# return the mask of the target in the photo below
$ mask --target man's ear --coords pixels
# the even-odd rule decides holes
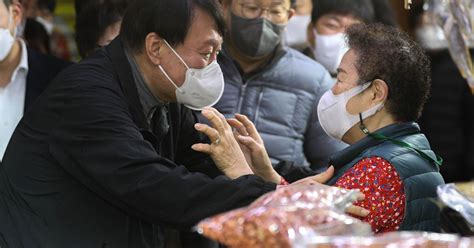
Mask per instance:
[[[374,105],[379,103],[381,102],[385,102],[388,97],[389,92],[389,88],[387,83],[381,79],[377,79],[372,82],[372,85],[370,91],[370,99]]]
[[[15,27],[19,26],[22,22],[23,18],[23,8],[21,4],[17,1],[13,1],[11,5],[10,4],[10,8],[12,8],[13,20]]]
[[[288,22],[295,14],[295,9],[294,8],[290,8],[288,15]]]
[[[145,41],[144,52],[152,63],[157,66],[161,64],[161,54],[164,43],[161,37],[155,33],[150,33],[146,36]]]

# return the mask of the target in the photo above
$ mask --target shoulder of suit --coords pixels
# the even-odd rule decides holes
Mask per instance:
[[[28,48],[27,47],[28,61],[29,67],[38,67],[45,68],[49,70],[57,72],[55,74],[60,71],[73,64],[72,62],[66,61],[55,57],[50,55],[46,55],[32,49]]]

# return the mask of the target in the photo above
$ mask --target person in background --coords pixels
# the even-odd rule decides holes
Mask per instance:
[[[219,96],[224,84],[222,72],[216,61],[217,54],[221,48],[225,24],[220,6],[216,0],[136,0],[131,3],[123,19],[121,35],[105,48],[60,73],[19,123],[6,151],[0,173],[0,247],[21,247],[99,247],[126,248],[167,247],[167,231],[172,228],[188,232],[199,221],[212,215],[247,205],[262,195],[286,183],[281,177],[263,178],[254,175],[229,125],[221,114],[209,107]],[[191,108],[202,110],[202,114],[212,123],[212,127],[197,123]],[[319,183],[319,175],[302,180],[303,186]],[[331,166],[323,178],[331,177],[333,171]],[[210,138],[210,142],[204,138],[202,132]],[[183,247],[198,247],[195,243]]]
[[[52,35],[54,28],[54,14],[56,7],[56,0],[37,0],[35,7],[36,7],[36,11],[35,16],[36,20],[42,24],[45,28],[48,34]]]
[[[371,0],[313,0],[313,8],[311,16],[311,23],[308,28],[308,41],[310,45],[303,53],[313,58],[327,69],[334,78],[337,73],[337,69],[342,59],[342,56],[347,52],[348,48],[346,43],[344,34],[346,29],[352,25],[360,23],[372,23],[375,19],[374,7]]]
[[[23,37],[24,30],[26,25],[27,18],[35,18],[34,11],[34,6],[36,6],[36,1],[38,0],[14,0],[11,2],[18,3],[19,3],[22,8],[23,16],[21,23],[19,24],[17,28],[18,29],[17,33],[18,32],[17,36],[19,37]]]
[[[53,78],[70,63],[48,56],[43,55],[38,52],[28,48],[24,41],[17,36],[17,28],[20,24],[22,20],[22,8],[19,2],[10,0],[0,0],[0,127],[0,161],[2,161],[6,148],[15,128],[25,112],[29,110],[38,96],[39,96]]]
[[[372,2],[374,10],[375,18],[375,22],[390,26],[397,27],[398,25],[395,12],[390,0],[372,0]]]
[[[432,81],[430,98],[429,98],[419,121],[421,128],[430,140],[433,149],[438,151],[440,155],[444,160],[444,164],[441,168],[441,173],[447,183],[466,181],[474,179],[474,98],[466,81],[461,75],[450,55],[448,49],[448,44],[443,31],[435,22],[433,17],[427,12],[423,11],[422,5],[412,7],[411,13],[411,24],[415,31],[415,36],[417,40],[423,47],[431,59],[432,68],[431,73]]]
[[[38,51],[43,54],[47,55],[51,55],[50,41],[50,37],[47,32],[43,25],[34,19],[28,17],[25,27],[24,31],[23,36],[27,44],[28,48]]]
[[[113,39],[119,35],[122,19],[129,1],[125,0],[98,0],[100,1],[91,2],[87,5],[81,6],[81,10],[76,18],[76,41],[79,53],[82,58],[84,58],[91,54],[96,48],[103,47],[109,44]]]
[[[312,0],[296,0],[294,5],[295,13],[289,20],[283,36],[284,44],[293,48],[297,50],[302,50],[308,46],[307,40],[307,28],[311,20]]]
[[[79,15],[83,8],[89,4],[90,3],[94,2],[96,0],[74,0],[74,5],[76,17]]]
[[[222,52],[218,55],[218,62],[224,73],[225,85],[223,95],[214,106],[227,117],[233,117],[237,112],[249,116],[256,125],[263,138],[273,163],[276,164],[281,161],[293,161],[303,166],[311,166],[316,169],[326,168],[330,155],[343,148],[343,144],[327,136],[320,127],[316,112],[316,104],[323,92],[330,88],[332,80],[328,72],[319,64],[293,49],[284,46],[282,42],[282,35],[288,22],[294,14],[293,1],[289,0],[275,2],[270,0],[223,0],[223,6],[227,24],[228,34],[225,38]],[[200,116],[200,121],[206,120]]]
[[[421,47],[398,29],[380,24],[357,24],[347,28],[346,33],[350,49],[344,56],[338,70],[336,84],[322,96],[318,106],[318,114],[321,125],[328,135],[348,143],[349,147],[332,156],[330,164],[335,167],[335,175],[327,184],[349,189],[359,189],[367,197],[357,205],[369,210],[369,214],[361,219],[371,224],[374,233],[408,230],[439,232],[440,209],[432,199],[437,197],[436,190],[438,185],[445,183],[438,169],[442,161],[431,149],[428,141],[416,123],[429,93],[430,83],[430,62]],[[239,133],[236,139],[254,155],[249,160],[255,174],[265,173],[259,171],[269,171],[272,167],[259,136],[251,122],[237,115],[237,120],[230,121]],[[294,165],[287,165],[285,169],[299,168]],[[284,176],[289,181],[294,179]],[[304,174],[303,170],[298,171]]]
[[[45,28],[50,36],[51,44],[51,51],[52,55],[65,60],[70,61],[73,57],[73,53],[72,49],[74,46],[71,39],[71,35],[69,27],[65,24],[61,17],[55,16],[55,11],[57,4],[57,0],[37,0],[33,13],[34,17],[38,21],[43,24]]]

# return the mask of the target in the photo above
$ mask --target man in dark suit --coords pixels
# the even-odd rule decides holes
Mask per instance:
[[[0,153],[0,161],[1,161],[7,145],[14,129],[25,112],[30,108],[34,101],[46,87],[49,82],[63,69],[70,64],[70,63],[48,56],[43,55],[33,50],[27,48],[25,42],[21,39],[16,37],[16,28],[21,21],[22,11],[21,7],[18,2],[9,0],[0,0],[0,39],[1,43],[0,54]]]
[[[12,137],[0,168],[0,247],[134,247],[164,247],[169,226],[184,232],[205,217],[248,204],[263,194],[276,189],[276,184],[254,176],[230,128],[221,115],[211,110],[204,111],[216,128],[197,127],[201,131],[213,132],[211,143],[206,145],[202,136],[194,127],[196,117],[191,110],[179,103],[203,107],[196,94],[203,92],[195,88],[200,82],[212,82],[213,87],[223,83],[220,69],[212,64],[221,46],[224,23],[217,1],[212,0],[136,0],[130,7],[124,18],[121,37],[80,63],[69,67],[58,76],[21,120]],[[193,143],[218,151],[212,158],[225,176],[221,175],[208,155],[192,150]],[[210,74],[215,75],[205,80],[195,80]]]
[[[188,107],[201,108],[210,105],[219,96],[218,91],[223,84],[222,72],[214,60],[221,47],[225,24],[217,0],[136,0],[131,4],[124,17],[121,37],[81,62],[66,69],[53,81],[20,122],[13,135],[0,169],[0,247],[108,247],[121,248],[164,247],[170,228],[187,231],[200,220],[214,214],[246,205],[265,193],[275,189],[281,178],[264,179],[253,174],[226,119],[210,107],[202,112],[214,126],[195,125],[196,117]],[[304,180],[303,184],[313,184],[329,178],[317,176]],[[209,136],[211,143],[207,143],[196,129]],[[210,151],[213,156],[198,152],[192,149]]]

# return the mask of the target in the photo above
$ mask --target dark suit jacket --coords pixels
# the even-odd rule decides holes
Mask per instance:
[[[28,57],[28,64],[29,68],[26,83],[25,108],[25,112],[30,108],[33,103],[46,88],[49,83],[53,80],[56,75],[72,63],[56,58],[52,56],[47,56],[40,53],[36,51],[31,49],[27,49]]]
[[[28,72],[26,80],[26,87],[25,98],[24,113],[26,113],[34,102],[39,96],[46,88],[48,84],[52,81],[57,74],[72,63],[50,56],[44,55],[34,50],[27,48],[28,67]],[[2,163],[2,159],[0,157],[0,167]]]
[[[0,170],[0,232],[9,247],[111,247],[115,248],[128,247],[134,248],[163,246],[163,225],[187,231],[201,219],[220,212],[247,205],[261,195],[275,189],[275,184],[266,183],[256,176],[244,176],[235,180],[222,176],[214,177],[216,169],[210,169],[209,157],[195,152],[189,146],[203,141],[203,137],[193,128],[196,118],[192,111],[178,104],[170,104],[168,115],[170,130],[164,137],[156,137],[145,119],[129,64],[125,56],[121,42],[118,38],[108,47],[99,51],[93,56],[61,72],[21,121],[14,134]],[[191,173],[190,170],[210,174]]]

